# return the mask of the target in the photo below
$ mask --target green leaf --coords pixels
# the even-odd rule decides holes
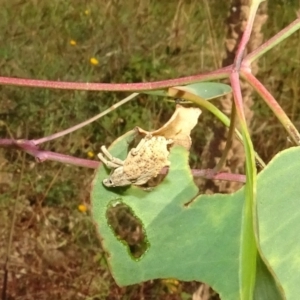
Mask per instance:
[[[257,257],[256,279],[256,283],[254,293],[254,300],[283,300],[284,298],[281,293],[281,286],[280,289],[277,285],[277,284],[269,270],[259,255]]]
[[[222,83],[208,82],[201,82],[199,83],[195,83],[183,86],[177,86],[173,87],[182,90],[187,91],[200,97],[206,100],[208,100],[216,98],[222,96],[231,92],[231,86]],[[170,97],[168,93],[168,88],[160,90],[143,91],[142,93],[159,96]]]
[[[188,164],[188,152],[182,147],[173,147],[170,157],[171,165],[169,173],[162,183],[151,191],[145,191],[138,187],[132,186],[127,189],[107,189],[101,184],[102,180],[108,176],[104,168],[100,166],[95,179],[92,194],[92,213],[98,229],[104,249],[108,252],[108,261],[112,274],[119,285],[128,285],[156,278],[176,278],[186,281],[196,280],[206,282],[221,294],[222,299],[239,299],[239,251],[241,220],[243,201],[242,192],[232,195],[197,196],[198,190],[193,181]],[[128,247],[115,236],[107,221],[106,210],[113,201],[121,201],[131,208],[135,215],[142,221],[149,245],[148,249],[140,259],[134,259],[129,253]],[[127,148],[127,139],[132,139],[131,134],[127,134],[123,139],[116,141],[109,150],[114,156],[121,157]],[[191,199],[195,199],[191,204],[185,206]]]
[[[108,176],[107,171],[103,166],[99,168],[93,183],[92,200],[92,213],[104,248],[107,252],[107,258],[112,274],[119,285],[127,285],[157,278],[175,278],[185,281],[195,280],[205,282],[211,286],[219,293],[222,299],[240,299],[239,273],[241,268],[241,252],[242,218],[245,188],[231,195],[199,195],[188,166],[188,152],[180,147],[173,147],[170,155],[171,165],[170,170],[164,181],[151,191],[145,191],[138,187],[132,186],[126,189],[107,189],[102,184],[102,180]],[[293,148],[280,154],[258,175],[257,194],[259,239],[261,250],[268,267],[258,258],[254,299],[264,300],[273,299],[284,299],[282,287],[288,299],[297,299],[300,292],[300,241],[299,237],[300,223],[300,186],[296,179],[300,177],[300,148]],[[148,244],[148,250],[138,259],[133,258],[126,244],[117,238],[107,221],[106,212],[107,208],[117,201],[127,204],[142,223]],[[110,150],[115,157],[125,158],[129,142],[135,137],[133,131],[115,141]]]
[[[263,173],[264,177],[260,179],[258,187],[258,197],[257,205],[258,209],[259,233],[260,244],[263,255],[273,270],[282,286],[286,295],[286,299],[298,299],[300,292],[300,240],[299,236],[300,226],[300,186],[299,182],[300,174],[300,148],[296,147],[282,152],[275,157]]]

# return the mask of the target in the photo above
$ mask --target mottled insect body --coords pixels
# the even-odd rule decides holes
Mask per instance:
[[[138,185],[142,185],[158,175],[163,167],[171,165],[168,159],[169,154],[168,145],[172,144],[173,140],[160,136],[152,136],[151,134],[147,134],[140,142],[137,147],[130,150],[125,160],[123,161],[112,156],[108,151],[105,146],[100,147],[103,153],[98,154],[99,159],[109,168],[113,169],[109,177],[103,180],[103,184],[108,187],[126,186],[131,184]],[[107,156],[107,159],[103,156]]]

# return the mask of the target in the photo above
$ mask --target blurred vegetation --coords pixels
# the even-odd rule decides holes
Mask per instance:
[[[214,32],[210,31],[204,2],[194,0],[161,2],[148,0],[111,1],[72,1],[2,0],[0,14],[0,58],[1,76],[84,82],[134,82],[158,80],[185,76],[216,69],[215,60],[219,63],[224,53],[225,20],[229,6],[229,1],[209,1]],[[77,208],[81,203],[88,206],[90,186],[94,171],[52,162],[36,163],[33,158],[12,150],[6,151],[0,149],[0,197],[2,237],[1,241],[0,266],[4,265],[5,251],[14,201],[18,194],[17,215],[11,262],[12,273],[17,275],[18,287],[8,289],[12,299],[21,299],[25,296],[41,299],[140,299],[141,294],[147,299],[191,299],[192,285],[181,285],[172,290],[163,282],[158,281],[126,288],[118,288],[108,272],[100,246],[87,213]],[[7,86],[0,86],[1,93],[0,108],[0,137],[35,139],[68,128],[97,114],[128,94],[122,93],[67,91]],[[157,128],[169,118],[175,105],[160,98],[140,95],[138,99],[121,107],[93,124],[62,138],[42,146],[46,149],[89,159],[99,151],[101,145],[111,143],[114,139],[137,125],[147,129]],[[300,31],[279,45],[260,60],[259,79],[266,85],[298,127],[300,123]],[[267,162],[279,151],[291,145],[284,130],[261,99],[256,96],[254,108],[255,116],[251,127],[256,150]],[[299,0],[287,1],[269,1],[269,18],[265,27],[265,39],[272,36],[295,19],[295,13],[299,6]],[[209,115],[204,112],[199,121],[199,125],[193,134],[194,144],[192,165],[200,165],[197,159],[209,137],[209,130],[206,126]],[[65,266],[57,266],[57,260],[45,257],[51,247],[64,256]],[[27,254],[33,252],[32,257],[26,257],[15,264],[14,257],[21,255],[18,249],[20,243],[24,245]],[[44,284],[49,297],[37,294]],[[18,277],[21,269],[25,269],[27,276]],[[220,51],[216,54],[212,47],[214,41]],[[45,240],[36,246],[36,239]]]

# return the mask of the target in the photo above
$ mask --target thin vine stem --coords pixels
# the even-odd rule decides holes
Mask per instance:
[[[32,141],[35,145],[42,144],[42,143],[50,141],[68,134],[77,130],[93,122],[109,113],[124,104],[130,101],[136,97],[137,97],[138,93],[134,93],[129,96],[115,104],[110,107],[104,111],[93,117],[83,122],[65,130],[51,135],[46,137],[41,138],[36,140],[32,140]]]

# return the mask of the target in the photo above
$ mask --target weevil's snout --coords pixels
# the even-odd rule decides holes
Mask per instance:
[[[114,182],[110,179],[104,179],[103,182],[104,185],[108,187],[114,187],[115,186]]]

